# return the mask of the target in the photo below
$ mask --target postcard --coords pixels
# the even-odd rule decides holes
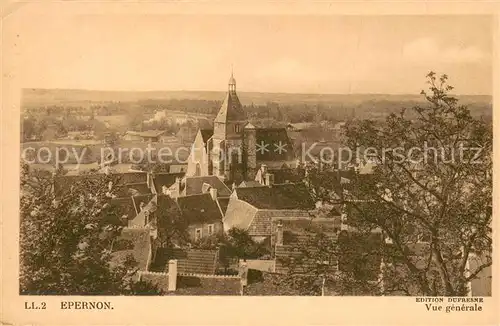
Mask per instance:
[[[494,249],[498,206],[494,180],[494,107],[498,105],[499,7],[492,3],[409,3],[144,2],[13,2],[2,5],[2,226],[1,321],[5,324],[117,324],[221,325],[252,324],[377,324],[492,325],[498,323],[498,271]]]

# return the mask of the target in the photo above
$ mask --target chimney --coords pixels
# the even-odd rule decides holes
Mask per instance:
[[[179,177],[176,177],[175,184],[174,182],[173,187],[171,187],[170,195],[172,198],[176,198],[180,196],[180,192],[181,180]]]
[[[168,291],[174,291],[176,290],[177,276],[177,260],[169,260],[168,279]]]
[[[267,170],[267,166],[266,164],[262,164],[261,167],[262,175],[264,175],[264,177],[267,173],[268,169]]]
[[[265,176],[265,185],[270,186],[272,186],[274,183],[274,174],[268,173],[266,173]]]
[[[215,188],[210,188],[210,190],[209,191],[211,196],[214,201],[218,200],[217,199],[217,189]]]
[[[202,193],[208,193],[211,188],[211,185],[206,183],[203,183],[202,186]]]
[[[277,225],[276,230],[276,245],[283,245],[283,228],[282,221],[280,220]]]
[[[240,280],[242,288],[242,290],[244,286],[247,286],[248,270],[248,266],[246,261],[240,259],[239,262],[239,272]]]
[[[139,207],[140,207],[140,211],[142,211],[143,210],[145,205],[144,202],[141,201]]]
[[[168,187],[165,185],[163,185],[162,188],[162,193],[165,195],[169,195],[170,193]]]

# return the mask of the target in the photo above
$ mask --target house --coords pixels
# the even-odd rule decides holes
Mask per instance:
[[[123,136],[124,140],[133,141],[154,142],[159,142],[161,137],[165,135],[167,131],[155,130],[149,130],[147,131],[138,132],[136,131],[127,131],[124,137]]]
[[[155,193],[160,194],[167,194],[168,192],[168,188],[169,188],[176,183],[179,178],[179,181],[183,178],[185,174],[181,172],[179,173],[154,173],[152,176],[152,180],[154,188]]]
[[[181,218],[187,229],[188,238],[191,243],[197,242],[203,238],[215,235],[219,235],[223,233],[223,226],[222,222],[223,214],[223,209],[219,203],[216,188],[208,188],[206,192],[199,194],[177,197],[174,198],[168,195],[162,194],[155,195],[146,205],[140,205],[139,211],[135,217],[128,221],[128,226],[144,227],[151,223],[160,226],[158,219],[162,217],[162,212],[170,211],[172,209],[178,210],[179,218]]]
[[[243,282],[241,275],[216,275],[218,251],[214,250],[187,249],[171,248],[167,249],[159,248],[151,265],[151,271],[143,272],[139,272],[140,280],[151,282],[156,285],[168,295],[241,295]]]
[[[272,178],[268,177],[267,179],[269,183],[264,187],[239,187],[235,188],[229,200],[223,222],[225,231],[235,228],[246,230],[253,239],[260,242],[266,241],[270,241],[272,233],[272,226],[273,220],[298,218],[299,219],[307,219],[314,215],[315,209],[314,201],[304,183],[272,184]]]
[[[207,192],[209,188],[217,189],[217,197],[227,198],[231,195],[231,191],[218,176],[199,176],[191,177],[187,176],[183,178],[178,178],[174,184],[167,189],[165,189],[166,193],[175,198],[181,196],[187,196],[191,195],[200,194]]]
[[[206,193],[179,197],[176,199],[181,213],[182,219],[187,223],[188,227],[187,229],[190,242],[196,242],[205,237],[223,234],[223,225],[222,221],[223,213],[217,201],[217,189],[211,187],[210,193]]]
[[[296,132],[300,132],[312,128],[314,124],[311,122],[302,122],[300,123],[289,123],[286,128],[289,131]]]
[[[175,144],[179,143],[179,139],[174,135],[169,135],[165,133],[159,136],[159,142],[165,144]]]
[[[266,164],[262,164],[256,174],[254,181],[258,184],[263,185],[267,185],[266,177],[270,177],[273,178],[272,182],[276,184],[289,183],[298,183],[303,181],[305,177],[305,169],[299,165],[295,168],[290,168],[287,166],[282,166],[281,168],[275,169],[269,168]]]

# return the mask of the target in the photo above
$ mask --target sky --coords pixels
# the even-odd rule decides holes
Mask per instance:
[[[240,91],[303,93],[371,93],[418,94],[425,86],[425,75],[431,70],[448,75],[458,94],[492,94],[492,19],[487,16],[288,16],[194,15],[162,15],[119,15],[37,16],[31,18],[29,24],[20,20],[12,21],[8,27],[13,31],[4,41],[15,63],[15,72],[23,88],[63,88],[109,90],[204,90],[225,91],[232,67]]]

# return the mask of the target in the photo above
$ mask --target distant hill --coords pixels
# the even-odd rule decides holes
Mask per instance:
[[[56,105],[69,106],[84,106],[94,104],[114,102],[135,102],[149,100],[198,100],[221,101],[225,95],[225,91],[108,91],[61,89],[24,89],[22,93],[22,106],[26,108]],[[279,93],[244,92],[239,91],[238,94],[243,105],[261,105],[270,102],[282,104],[321,104],[351,106],[353,107],[372,102],[374,103],[389,102],[393,105],[398,103],[402,104],[424,102],[423,96],[418,94],[305,94]],[[483,95],[460,95],[459,98],[462,104],[473,104],[491,106],[493,96]]]

